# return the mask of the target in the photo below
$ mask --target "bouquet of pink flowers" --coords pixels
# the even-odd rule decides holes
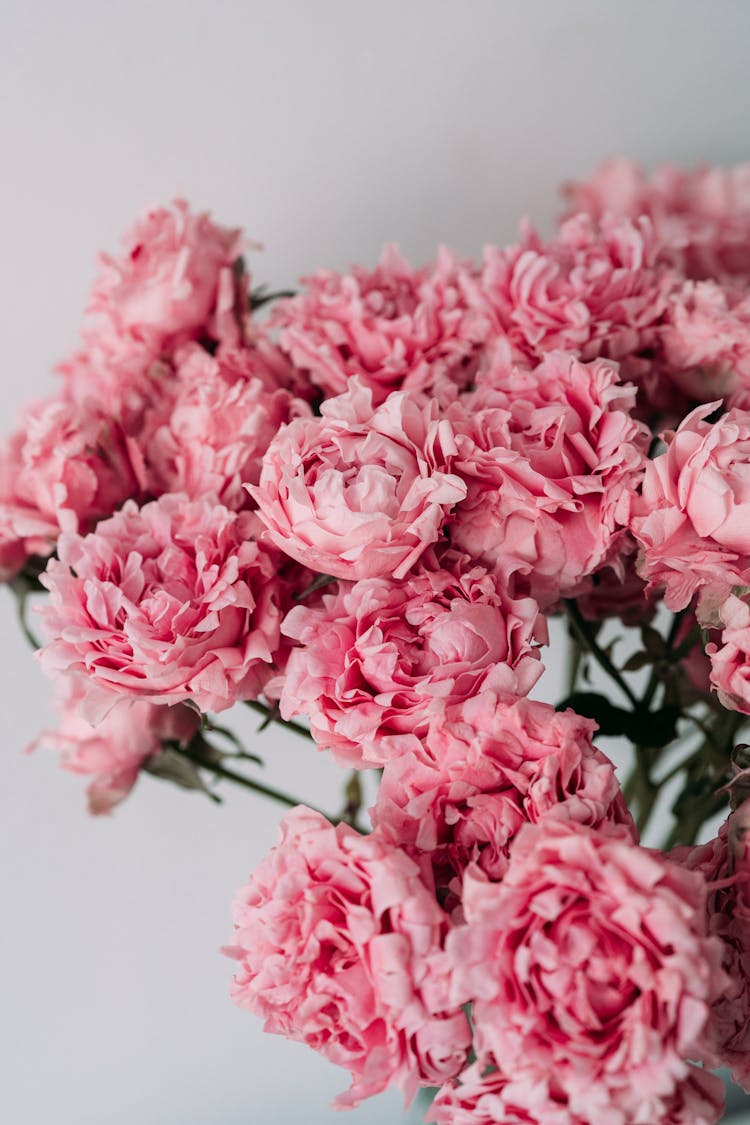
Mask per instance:
[[[290,805],[277,843],[237,895],[233,908],[234,1000],[275,1032],[306,1043],[352,1075],[342,1108],[396,1084],[410,1100],[420,1087],[437,1088],[427,1119],[442,1125],[709,1125],[722,1115],[721,1065],[750,1090],[750,761],[740,737],[750,715],[750,169],[659,169],[652,178],[619,159],[565,190],[568,212],[550,240],[525,223],[515,246],[486,248],[481,265],[441,248],[431,264],[415,269],[390,245],[372,269],[319,270],[294,293],[252,288],[242,236],[178,202],[146,213],[126,236],[120,256],[102,256],[76,353],[60,367],[58,393],[30,405],[0,452],[0,577],[17,597],[22,624],[59,693],[59,725],[39,736],[70,769],[90,776],[89,809],[109,813],[145,773],[214,795],[217,782],[233,782]],[[258,760],[216,716],[241,703],[311,739],[347,771],[341,813],[329,817],[261,781]],[[572,658],[568,696],[554,704],[533,699],[553,616],[566,622]],[[672,832],[661,850],[638,843],[666,786],[674,799]],[[633,744],[632,771],[622,786],[596,739],[619,736]],[[25,613],[29,597],[44,591],[38,645]],[[365,824],[362,770],[379,783]],[[695,844],[711,821],[716,838]]]

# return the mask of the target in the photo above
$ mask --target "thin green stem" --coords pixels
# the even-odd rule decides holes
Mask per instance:
[[[253,700],[243,700],[244,704],[264,717],[268,723],[273,722],[285,727],[302,737],[311,741],[313,737],[309,729],[302,725],[290,720],[285,720],[281,717],[276,708],[267,706],[259,701]]]
[[[581,613],[574,600],[568,599],[564,603],[568,617],[575,635],[584,648],[588,649],[602,668],[618,686],[634,708],[639,710],[640,704],[634,693],[608,655],[601,647],[591,632],[588,623]]]

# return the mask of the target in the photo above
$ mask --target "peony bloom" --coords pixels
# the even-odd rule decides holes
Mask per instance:
[[[670,165],[660,165],[649,180],[640,167],[623,158],[606,160],[586,181],[566,185],[565,190],[572,214],[584,211],[598,221],[607,213],[635,220],[647,215],[653,225],[659,248],[659,256],[693,279],[722,278],[744,281],[750,280],[750,163],[744,163],[728,169],[706,166],[686,170]]]
[[[354,584],[342,583],[335,594],[324,594],[318,607],[295,606],[283,621],[282,632],[301,644],[291,651],[280,701],[282,715],[308,714],[313,735],[321,748],[330,748],[338,761],[359,766],[383,763],[381,742],[385,737],[392,753],[400,735],[418,736],[425,731],[431,716],[490,687],[508,697],[527,695],[542,672],[536,645],[546,642],[546,625],[533,599],[512,599],[503,584],[465,556],[447,553],[440,560],[432,558],[397,584],[383,578],[364,579]]]
[[[116,422],[94,405],[80,407],[55,399],[47,399],[27,407],[20,428],[0,452],[0,555],[8,552],[18,560],[18,570],[29,555],[45,557],[51,553],[61,532],[87,532],[100,519],[110,515],[129,497],[138,494],[139,489],[123,433]]]
[[[183,492],[195,500],[210,494],[231,510],[249,506],[250,499],[244,485],[258,483],[262,458],[281,425],[297,414],[310,414],[308,405],[292,397],[288,391],[276,386],[259,353],[246,349],[220,349],[215,357],[193,343],[177,351],[173,370],[153,386],[152,399],[130,444],[137,454],[146,493]]]
[[[466,924],[453,930],[446,943],[447,956],[453,968],[452,995],[455,1002],[473,1001],[474,1048],[479,1060],[497,1068],[503,1076],[515,1077],[520,1071],[554,1081],[567,1102],[573,1121],[634,1123],[667,1121],[676,1104],[688,1102],[694,1073],[687,1059],[716,1063],[709,1018],[711,1007],[728,983],[720,966],[721,942],[706,934],[705,910],[706,888],[702,877],[621,836],[549,818],[518,833],[502,883],[492,884],[474,867],[465,873],[463,902]]]
[[[493,881],[505,876],[514,839],[525,823],[553,818],[598,828],[605,824],[618,825],[627,836],[636,834],[610,759],[593,747],[591,739],[595,724],[569,710],[559,713],[547,704],[526,699],[509,704],[486,692],[434,721],[425,735],[412,741],[408,751],[387,760],[371,818],[379,834],[416,856],[429,855],[439,890],[460,896],[460,877],[471,862]]]
[[[670,854],[670,859],[700,873],[708,885],[707,915],[709,931],[722,941],[722,965],[727,975],[727,984],[721,996],[716,999],[711,1012],[711,1021],[720,1062],[731,1070],[733,1080],[750,1092],[750,887],[747,864],[748,816],[750,805],[746,800],[722,826],[717,837],[704,845],[676,847]]]
[[[350,580],[386,576],[403,578],[427,548],[437,541],[448,512],[467,494],[464,482],[449,470],[456,453],[453,429],[447,419],[438,416],[436,404],[395,392],[380,407],[373,408],[370,391],[355,379],[347,393],[322,404],[323,418],[299,418],[281,429],[264,456],[259,485],[249,488],[271,539],[282,551],[315,571]]]
[[[646,466],[641,499],[634,505],[631,529],[642,549],[640,572],[654,586],[664,586],[666,606],[675,612],[686,607],[695,594],[714,586],[728,593],[733,586],[750,584],[750,412],[734,408],[712,423],[705,419],[720,404],[712,403],[692,411],[675,432],[664,435],[668,448]],[[697,616],[703,620],[700,603]]]
[[[469,301],[469,290],[474,284],[474,269],[442,247],[434,264],[415,271],[393,246],[386,246],[372,273],[356,267],[346,276],[325,269],[306,279],[302,294],[274,305],[271,323],[279,329],[281,346],[327,397],[345,392],[352,377],[371,390],[375,404],[381,403],[391,391],[400,389],[429,390],[451,382],[460,388],[470,380],[481,346],[489,331],[489,319]]]
[[[648,440],[647,430],[631,417],[635,391],[620,383],[616,366],[601,360],[585,365],[567,353],[554,353],[532,370],[509,366],[502,355],[475,390],[448,411],[459,438],[460,455],[454,465],[467,481],[467,498],[456,509],[448,530],[452,543],[504,575],[516,571],[527,576],[531,594],[545,607],[577,592],[582,582],[619,552],[623,526],[627,521],[631,499],[641,479]]]
[[[639,1125],[645,1118],[623,1115],[620,1107],[599,1106],[594,1113],[573,1111],[566,1096],[556,1085],[554,1076],[521,1071],[507,1077],[493,1067],[486,1071],[480,1064],[473,1064],[460,1077],[460,1081],[446,1084],[438,1093],[425,1119],[440,1125],[573,1125]],[[721,1120],[724,1107],[724,1084],[721,1078],[695,1066],[688,1066],[686,1076],[673,1097],[663,1105],[658,1118],[648,1118],[649,1125],[714,1125]]]
[[[190,742],[200,726],[200,717],[193,709],[185,705],[170,707],[155,705],[142,699],[116,705],[95,727],[88,723],[81,714],[82,691],[79,683],[68,679],[61,705],[57,727],[42,732],[32,748],[44,746],[60,753],[62,765],[72,772],[94,776],[87,790],[89,812],[95,815],[110,813],[131,791],[144,764],[161,750],[163,741]]]
[[[486,249],[480,285],[482,298],[493,318],[496,329],[508,338],[518,356],[530,361],[539,360],[546,352],[558,350],[570,351],[584,361],[602,357],[625,362],[628,376],[633,378],[649,369],[648,351],[656,345],[656,327],[667,306],[667,299],[674,285],[674,276],[656,263],[656,244],[648,222],[606,217],[597,225],[585,214],[565,221],[554,240],[545,243],[529,225],[524,227],[520,243],[505,249],[490,246]]]
[[[717,612],[722,626],[720,634],[706,646],[705,652],[710,664],[710,684],[716,691],[723,706],[750,715],[750,608],[745,597],[739,597],[734,593],[728,593]]]
[[[240,342],[239,317],[245,312],[247,279],[242,273],[238,279],[234,272],[244,243],[239,231],[215,225],[207,213],[192,212],[185,201],[177,198],[170,208],[156,208],[145,212],[123,238],[123,253],[118,257],[105,254],[100,257],[101,272],[92,290],[85,338],[106,343],[116,352],[121,346],[127,353],[136,342],[148,346],[154,357],[188,340],[203,338],[233,344]]]
[[[251,538],[256,525],[251,513],[234,513],[208,499],[189,502],[185,496],[168,494],[140,509],[132,502],[86,537],[64,534],[59,541],[59,560],[51,560],[41,580],[51,592],[50,604],[39,610],[50,642],[39,652],[42,665],[50,674],[69,673],[79,678],[85,694],[86,718],[97,719],[122,698],[144,698],[167,705],[187,701],[202,711],[221,711],[240,699],[255,698],[262,690],[279,643],[284,591],[276,579],[277,557]]]
[[[414,864],[404,853],[373,836],[362,836],[342,823],[336,829],[319,814],[300,806],[283,819],[280,841],[254,872],[248,885],[239,890],[233,906],[234,940],[227,950],[239,963],[232,990],[234,1002],[265,1019],[265,1029],[308,1044],[331,1061],[351,1070],[352,1088],[336,1100],[338,1108],[349,1107],[395,1083],[411,1098],[419,1086],[440,1083],[457,1074],[464,1064],[471,1037],[466,1018],[460,1010],[434,1011],[429,1004],[429,958],[441,947],[448,921]]]

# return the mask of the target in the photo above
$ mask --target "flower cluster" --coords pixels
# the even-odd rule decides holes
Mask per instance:
[[[259,315],[268,295],[250,289],[242,236],[177,202],[140,218],[117,256],[103,256],[75,354],[61,366],[57,393],[29,407],[0,453],[0,576],[21,598],[43,589],[41,665],[59,685],[60,725],[42,736],[69,769],[90,775],[90,810],[110,812],[145,770],[198,788],[210,772],[275,794],[228,766],[210,715],[242,702],[300,730],[351,772],[343,816],[330,819],[292,799],[278,843],[238,893],[233,910],[234,1000],[264,1019],[267,1029],[307,1044],[352,1074],[343,1107],[397,1084],[409,1100],[420,1087],[440,1087],[430,1113],[438,1125],[711,1125],[721,1114],[720,1064],[750,1086],[750,967],[742,755],[732,747],[750,708],[750,173],[661,169],[652,180],[618,160],[568,190],[570,211],[547,241],[527,223],[512,247],[488,247],[477,264],[441,248],[434,262],[415,269],[391,246],[372,269],[321,270]],[[659,756],[691,722],[707,740],[678,764],[677,848],[665,854],[639,842],[665,774]],[[583,673],[557,707],[536,698],[552,616],[566,614]],[[597,739],[624,733],[639,749],[624,789]],[[690,847],[703,822],[725,805],[730,780],[736,810],[712,844]],[[620,658],[606,621],[638,629],[641,647]],[[361,772],[379,771],[367,830],[361,821]],[[597,693],[588,674],[595,661],[618,688],[615,700]],[[647,668],[645,687],[627,679]]]

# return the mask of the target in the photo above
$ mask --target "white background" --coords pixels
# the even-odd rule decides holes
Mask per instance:
[[[556,210],[555,185],[619,151],[648,163],[747,160],[749,5],[738,0],[541,0],[254,2],[0,2],[0,302],[3,432],[23,399],[53,388],[52,365],[72,349],[97,247],[111,247],[141,207],[181,192],[228,224],[241,224],[267,248],[251,262],[256,279],[284,286],[315,266],[372,263],[382,242],[395,239],[417,261],[429,258],[440,240],[472,254],[485,242],[509,240],[524,212],[545,223]],[[327,1106],[347,1077],[301,1048],[263,1035],[253,1018],[235,1009],[226,997],[232,967],[216,950],[229,936],[230,896],[275,839],[276,810],[247,795],[230,793],[223,809],[147,778],[110,821],[86,818],[81,780],[61,772],[50,753],[21,754],[45,718],[48,692],[15,626],[10,598],[0,590],[3,756],[0,778],[0,1120],[11,1125],[252,1125],[342,1120]],[[335,809],[338,778],[315,751],[265,740],[269,777]],[[351,1119],[361,1125],[401,1119],[397,1097],[369,1103]]]

